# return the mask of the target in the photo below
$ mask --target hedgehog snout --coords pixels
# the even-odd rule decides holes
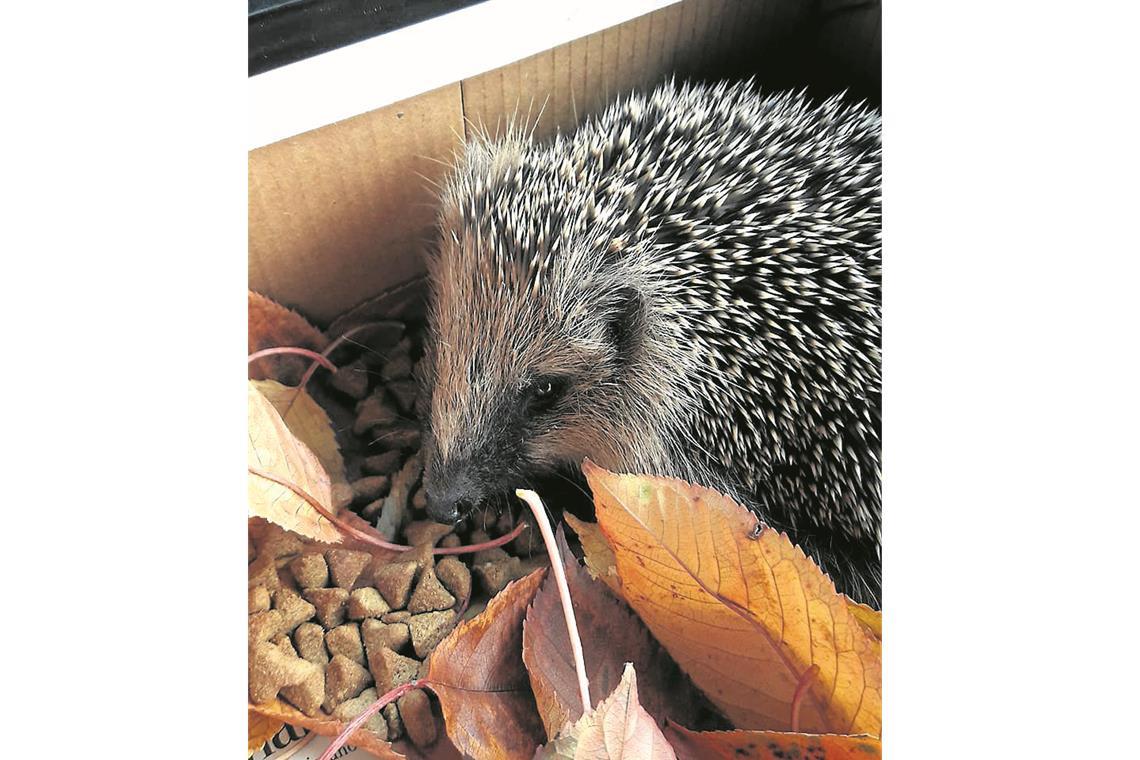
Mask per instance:
[[[433,467],[424,472],[424,484],[427,500],[426,510],[429,517],[437,522],[450,525],[456,523],[484,499],[484,490],[472,475],[472,470],[467,464],[460,462],[441,467]]]

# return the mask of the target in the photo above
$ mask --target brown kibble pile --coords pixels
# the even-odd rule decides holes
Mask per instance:
[[[453,629],[458,619],[457,601],[437,577],[430,543],[405,555],[411,559],[387,562],[366,552],[345,548],[328,549],[312,543],[294,543],[279,536],[280,528],[266,524],[250,567],[249,612],[249,699],[257,705],[281,698],[309,716],[351,720],[388,689],[418,679],[430,649]],[[389,741],[406,736],[421,747],[434,742],[439,730],[429,697],[422,695],[398,702],[366,723],[366,729]],[[407,609],[412,600],[436,617],[430,619]],[[455,560],[444,564],[445,576],[455,572]],[[274,553],[261,555],[261,546],[269,547]],[[405,705],[409,715],[404,718],[400,705]],[[378,578],[384,591],[374,585]]]
[[[420,342],[416,333],[406,335],[403,323],[391,321],[359,334],[331,355],[341,371],[313,377],[334,404],[340,403],[353,422],[338,430],[349,483],[339,485],[338,508],[353,510],[393,541],[418,548],[394,559],[344,546],[320,545],[258,520],[259,532],[251,531],[249,563],[249,698],[255,705],[280,698],[310,716],[349,722],[388,690],[421,677],[426,657],[455,627],[465,611],[482,609],[490,595],[533,568],[533,562],[520,562],[540,540],[532,529],[503,549],[486,550],[473,555],[433,556],[432,547],[453,547],[487,540],[512,529],[510,517],[490,512],[475,514],[457,528],[437,524],[427,517],[417,407]],[[427,692],[415,689],[388,705],[363,726],[380,738],[391,741],[405,737],[421,748],[434,744],[441,729],[439,714]],[[362,343],[368,346],[358,354],[352,354]]]

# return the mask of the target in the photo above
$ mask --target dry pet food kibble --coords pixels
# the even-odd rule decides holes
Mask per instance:
[[[361,633],[366,650],[370,653],[385,648],[395,651],[400,651],[410,640],[410,632],[406,623],[386,623],[376,620],[369,619],[362,622],[361,627]]]
[[[427,612],[412,616],[408,622],[414,651],[419,658],[425,658],[438,643],[443,640],[456,624],[459,617],[453,610],[434,612]]]
[[[343,702],[333,710],[333,717],[339,721],[346,723],[352,720],[379,698],[375,688],[370,687],[365,689],[356,697]],[[388,737],[388,725],[382,714],[377,713],[364,724],[364,728],[371,731],[385,741]]]
[[[368,371],[363,361],[358,359],[340,367],[337,372],[331,375],[329,382],[334,388],[354,399],[362,399],[368,394]]]
[[[362,468],[365,472],[373,473],[375,477],[389,476],[397,472],[401,466],[401,456],[399,451],[387,451],[383,453],[365,458],[362,463]]]
[[[324,589],[307,589],[304,593],[306,599],[310,601],[315,608],[317,617],[326,629],[331,629],[341,625],[344,621],[345,609],[349,592],[342,588],[328,588]]]
[[[449,556],[443,558],[436,564],[435,573],[446,589],[456,598],[460,600],[466,600],[470,598],[472,583],[470,571],[464,563],[454,557]]]
[[[475,573],[480,579],[484,588],[489,596],[493,596],[498,593],[510,582],[526,575],[526,571],[518,557],[506,557],[505,559],[477,564],[473,568]]]
[[[360,631],[356,623],[349,623],[330,630],[325,637],[326,646],[330,654],[334,656],[345,656],[363,666],[365,661]]]
[[[299,585],[303,588],[320,588],[327,585],[329,577],[329,570],[324,557],[317,553],[308,553],[296,558],[289,565],[290,570]]]
[[[409,594],[417,569],[417,563],[408,561],[386,563],[377,567],[373,577],[373,583],[392,609],[401,609],[406,606]]]
[[[361,620],[365,618],[377,618],[391,610],[379,591],[370,586],[366,586],[352,591],[349,598],[347,609],[349,619],[356,620]]]
[[[387,648],[381,648],[374,653],[369,652],[369,666],[377,688],[382,693],[386,692],[399,685],[413,681],[418,677],[420,665],[419,661],[399,654]]]
[[[423,690],[418,689],[409,692],[397,701],[402,721],[406,732],[408,736],[416,746],[423,748],[433,744],[437,737],[436,721],[432,713],[430,702]]]
[[[360,574],[373,558],[366,552],[336,549],[327,551],[326,555],[333,583],[340,588],[351,590]]]
[[[457,601],[440,582],[433,568],[429,566],[422,571],[418,582],[408,604],[408,611],[414,614],[425,612],[451,609]]]
[[[249,589],[249,608],[248,610],[250,614],[269,610],[271,601],[268,590],[263,586],[259,585]]]
[[[314,606],[300,597],[296,592],[288,588],[280,588],[274,595],[274,607],[282,612],[286,629],[291,632],[300,624],[312,618],[316,611]]]
[[[329,656],[325,644],[325,632],[322,627],[314,623],[305,623],[297,627],[294,633],[294,639],[295,647],[300,656],[309,661],[322,666],[327,665],[329,661]]]
[[[355,499],[368,502],[374,501],[379,498],[387,492],[389,487],[389,478],[385,475],[377,475],[363,477],[352,482],[352,487]]]
[[[325,682],[324,708],[329,712],[346,700],[358,696],[365,687],[371,684],[372,678],[368,671],[362,666],[350,659],[341,655],[335,655],[326,669]]]
[[[453,527],[433,521],[421,520],[410,523],[405,529],[405,538],[408,544],[415,546],[420,546],[428,544],[434,547],[439,540],[453,531]]]

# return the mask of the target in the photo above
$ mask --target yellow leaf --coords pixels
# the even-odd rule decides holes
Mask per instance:
[[[342,539],[340,532],[297,492],[306,494],[331,514],[334,510],[329,477],[314,454],[292,434],[270,402],[250,383],[248,387],[248,513],[252,516],[259,516],[304,536],[327,543],[338,543]]]
[[[882,636],[882,612],[845,597],[850,612],[876,639],[881,640]]]
[[[602,581],[616,594],[621,597],[620,579],[617,574],[613,552],[596,523],[586,523],[568,512],[564,514],[564,519],[577,534],[585,554],[584,558],[586,567],[592,577]]]
[[[664,733],[676,752],[679,760],[740,760],[746,758],[753,760],[786,760],[792,758],[838,760],[876,760],[881,757],[881,742],[876,738],[865,736],[828,735],[739,730],[733,731],[694,732],[670,722]]]
[[[600,529],[614,554],[622,594],[681,667],[738,728],[824,733],[881,735],[881,646],[829,580],[786,536],[767,527],[755,538],[756,516],[726,496],[679,480],[614,474],[587,462],[582,466],[593,490]],[[798,705],[798,725],[793,727],[793,703]]]
[[[248,714],[248,746],[247,751],[250,756],[259,749],[268,741],[275,736],[284,724],[282,720],[267,717],[255,712],[251,709]]]
[[[334,483],[346,481],[345,466],[330,419],[324,409],[303,389],[284,385],[273,380],[250,381],[269,401],[280,415],[291,432],[311,450]]]

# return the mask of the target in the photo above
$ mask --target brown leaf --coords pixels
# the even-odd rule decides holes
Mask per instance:
[[[250,710],[268,718],[308,729],[320,735],[336,737],[344,728],[345,723],[323,715],[311,718],[280,699],[276,699],[266,703],[249,705]],[[354,733],[349,743],[372,753],[382,760],[404,760],[405,756],[394,749],[391,744],[366,729],[362,728]]]
[[[250,291],[248,295],[248,354],[268,348],[283,347],[305,348],[319,352],[324,349],[328,342],[326,336],[309,323],[304,317],[260,294]],[[255,360],[248,367],[249,377],[255,379],[275,379],[287,385],[296,385],[312,360],[294,356],[272,356]]]
[[[248,466],[251,470],[248,476],[248,511],[251,516],[259,516],[297,533],[323,542],[338,543],[341,539],[340,532],[292,489],[269,478],[285,482],[307,494],[332,514],[335,510],[332,499],[329,477],[312,451],[292,434],[270,402],[256,389],[251,381],[248,388]],[[254,474],[253,469],[270,476]]]
[[[626,663],[631,663],[642,676],[639,691],[645,710],[662,725],[666,718],[690,722],[697,709],[697,695],[677,666],[651,637],[644,625],[623,602],[616,598],[582,568],[569,550],[560,526],[557,537],[582,644],[592,703],[596,705],[619,686]],[[527,613],[523,631],[523,657],[547,735],[551,740],[570,722],[578,720],[582,714],[582,704],[564,615],[554,577],[551,573],[540,589]]]
[[[535,759],[598,760],[633,758],[652,760],[669,760],[677,757],[656,722],[639,704],[636,675],[632,664],[627,664],[617,688],[590,713],[581,718],[550,744],[540,749]]]
[[[743,758],[755,760],[785,760],[792,758],[838,760],[872,760],[881,757],[881,742],[874,737],[825,734],[800,734],[760,731],[693,732],[670,722],[664,733],[680,760],[739,760]]]
[[[283,385],[273,380],[250,381],[270,402],[293,434],[313,452],[333,483],[346,482],[345,466],[332,424],[326,411],[303,389]]]
[[[881,734],[881,645],[835,590],[834,584],[784,535],[767,527],[754,539],[755,515],[726,496],[679,480],[612,474],[586,461],[583,468],[595,496],[598,524],[614,553],[623,596],[694,682],[739,727],[772,730],[791,730],[794,696],[801,684],[806,688],[800,701],[799,727],[812,733]]]
[[[448,735],[461,752],[472,757],[531,758],[544,737],[541,720],[537,712],[522,658],[522,622],[527,608],[545,576],[546,570],[542,568],[510,584],[493,598],[481,614],[461,624],[438,645],[428,660],[427,678],[440,701]]]

